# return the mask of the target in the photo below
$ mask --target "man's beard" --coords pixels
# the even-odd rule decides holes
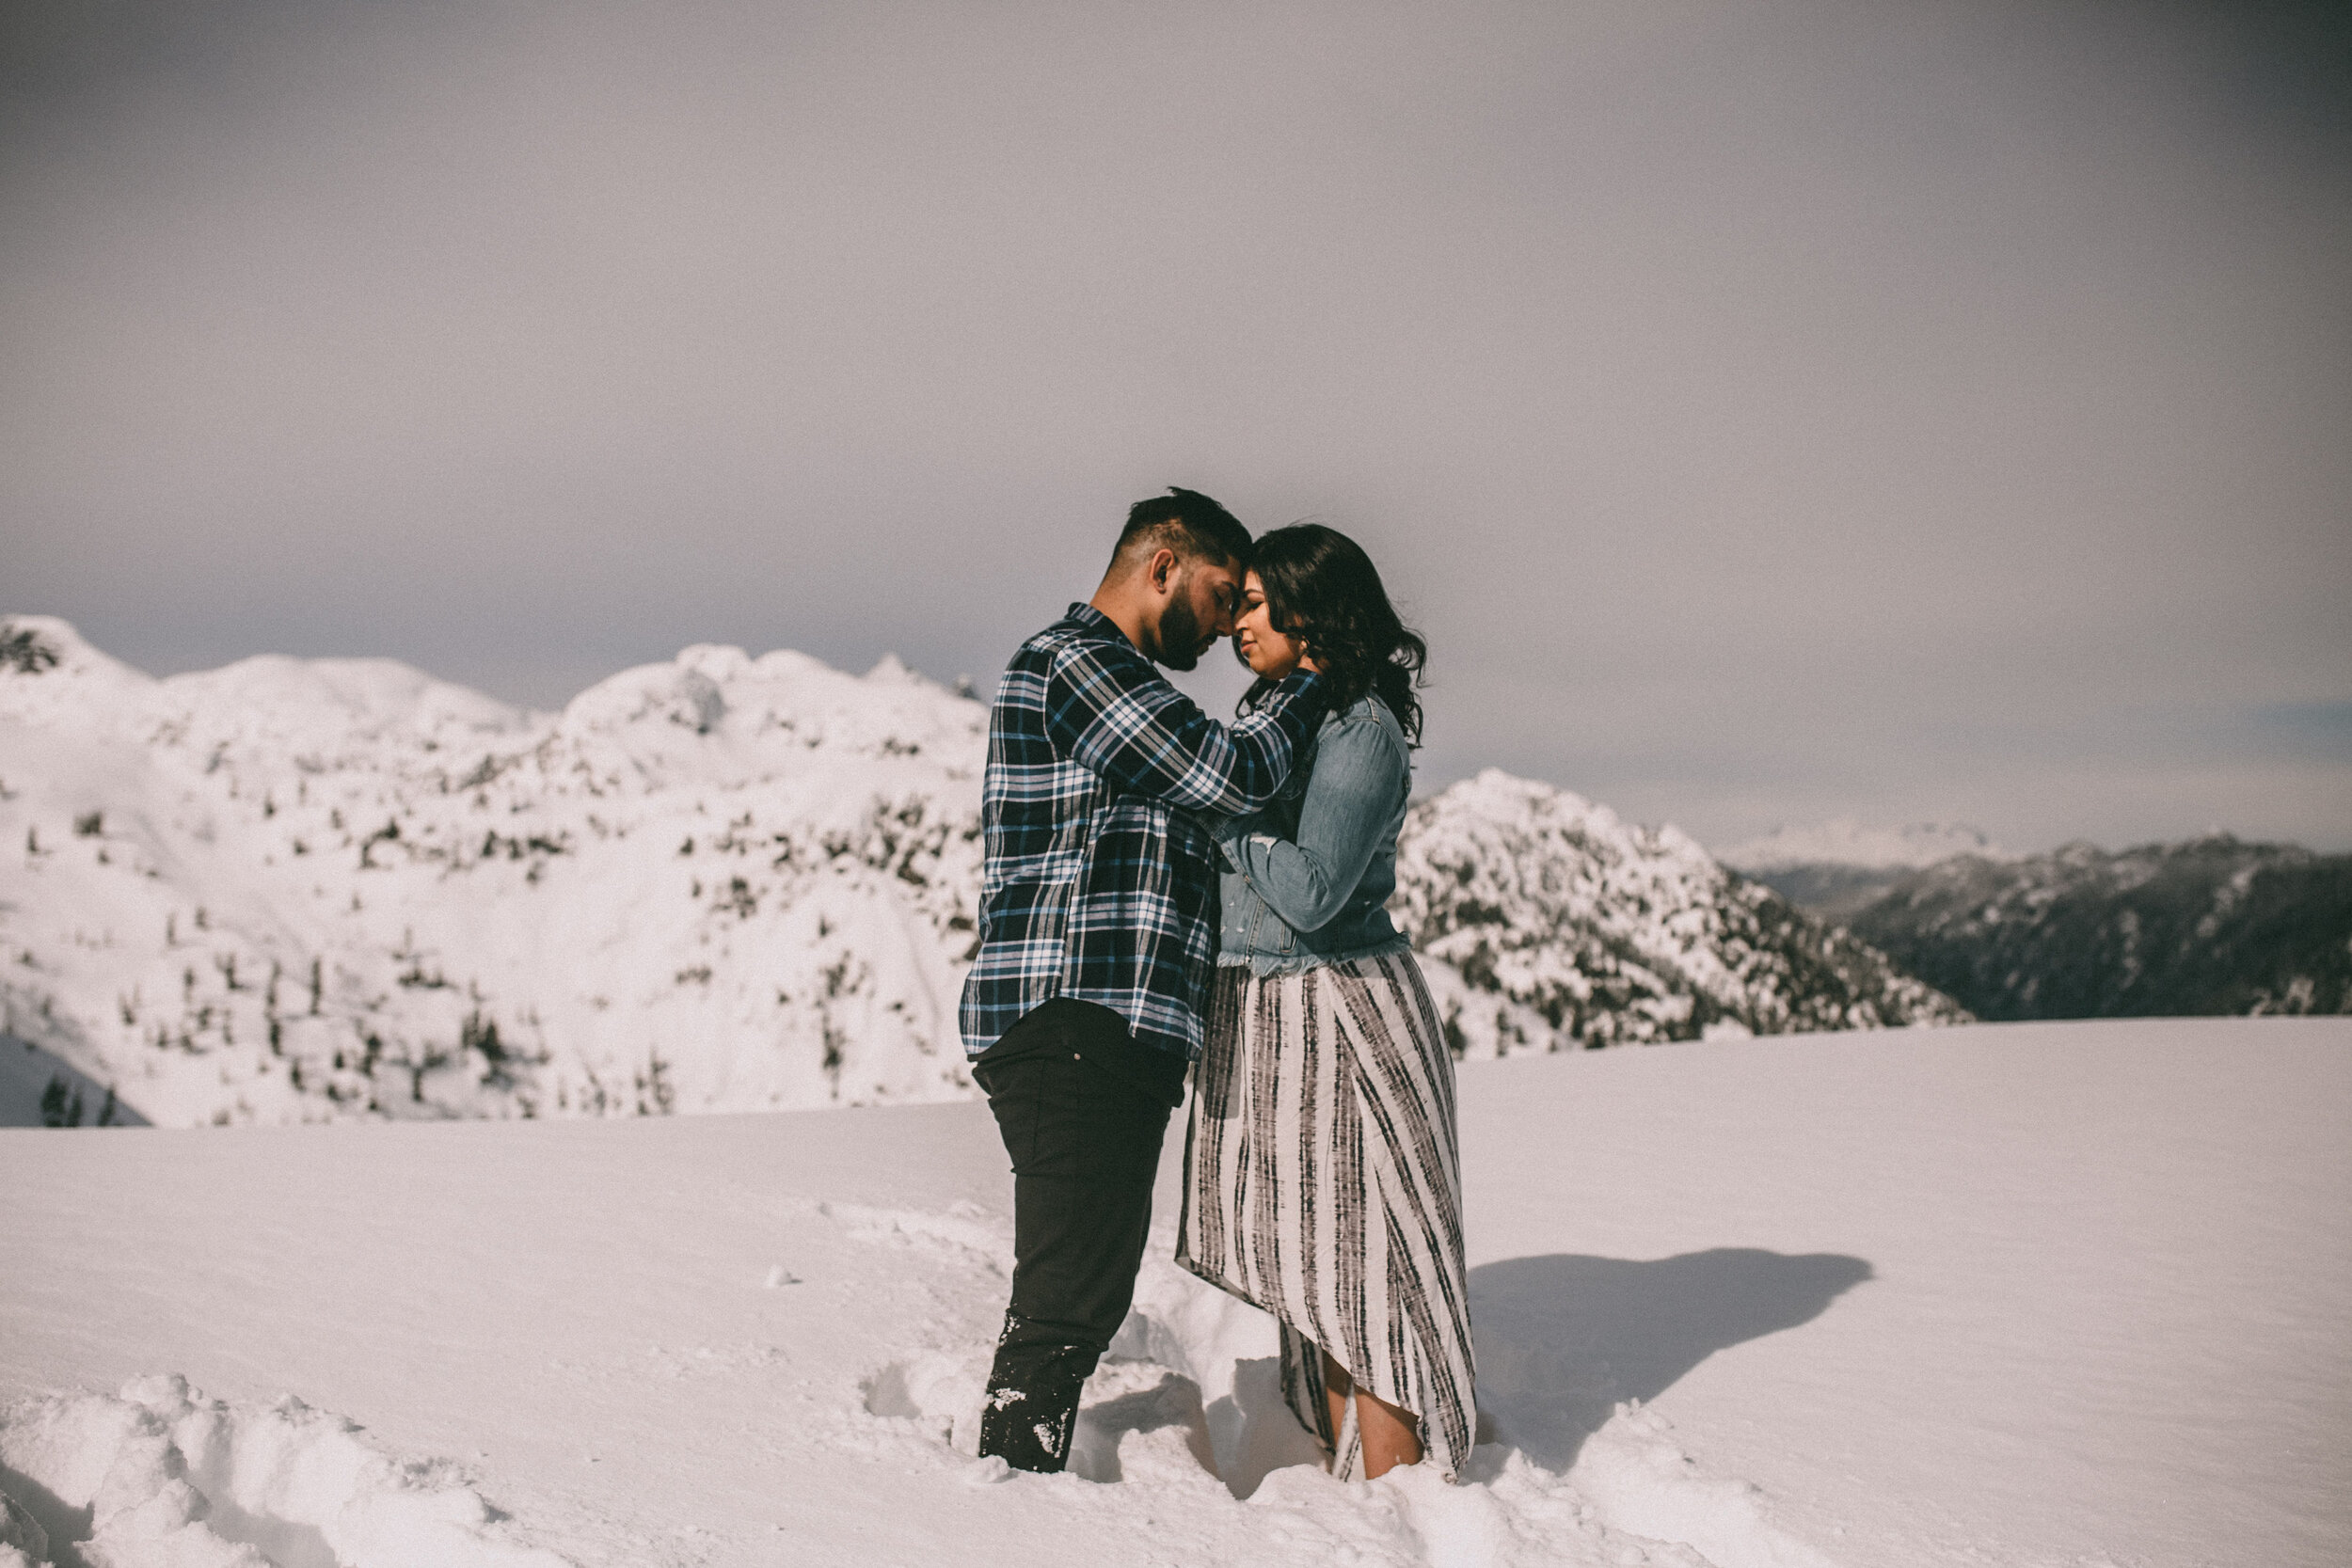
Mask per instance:
[[[1188,672],[1195,668],[1204,641],[1200,623],[1187,598],[1181,594],[1171,598],[1161,616],[1155,638],[1158,646],[1152,656],[1161,665],[1177,672]]]

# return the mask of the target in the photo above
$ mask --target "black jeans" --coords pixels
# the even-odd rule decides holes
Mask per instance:
[[[1015,1264],[1009,1308],[992,1370],[980,1430],[979,1453],[999,1455],[1014,1468],[1053,1473],[1065,1465],[1082,1386],[1128,1313],[1150,1224],[1152,1186],[1170,1108],[1156,1053],[1136,1045],[1119,1014],[1095,1005],[1057,997],[1033,1009],[974,1064],[975,1076],[987,1093],[1015,1174]]]

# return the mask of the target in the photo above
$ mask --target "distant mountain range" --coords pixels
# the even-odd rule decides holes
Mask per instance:
[[[1851,931],[1986,1020],[2352,1011],[2352,856],[2322,856],[2290,846],[2247,844],[2224,835],[2111,852],[2079,843],[2044,854],[2002,862],[1968,854],[1905,874],[1884,894],[1850,916]]]
[[[2352,1011],[2352,857],[2319,855],[2293,846],[2244,843],[2226,835],[2112,851],[2079,843],[2030,857],[2004,852],[1975,829],[1944,824],[1874,830],[1849,820],[1777,832],[1721,852],[1722,862],[1825,920],[1836,922],[1909,973],[1987,1020]]]
[[[12,1064],[18,1077],[60,1063],[56,1100],[168,1125],[374,1117],[613,1115],[932,1100],[971,1094],[954,1021],[960,981],[974,946],[985,706],[887,661],[861,678],[800,655],[703,646],[598,683],[556,714],[526,713],[389,661],[263,658],[158,681],[107,657],[52,617],[0,620],[0,1030],[48,1053]],[[1733,877],[1674,830],[1633,829],[1567,791],[1487,772],[1416,806],[1400,847],[1399,913],[1422,949],[1452,1037],[1465,1053],[1958,1020],[1962,1008],[1765,889]]]
[[[1783,829],[1719,852],[1721,863],[1773,889],[1794,903],[1829,920],[1843,920],[1879,897],[1910,872],[1963,854],[1999,862],[2010,858],[1977,829],[1958,824],[1922,823],[1889,829],[1867,827],[1849,817],[1809,827]]]

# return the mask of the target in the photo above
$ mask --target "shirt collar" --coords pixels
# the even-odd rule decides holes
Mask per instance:
[[[1116,638],[1123,642],[1127,641],[1124,633],[1108,616],[1089,603],[1079,601],[1071,603],[1064,617],[1065,621],[1079,625],[1091,631]]]

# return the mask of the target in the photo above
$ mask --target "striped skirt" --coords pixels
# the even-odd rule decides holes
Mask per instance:
[[[1262,977],[1237,966],[1218,969],[1189,1123],[1177,1262],[1206,1280],[1275,1315],[1280,1326],[1282,1388],[1292,1410],[1334,1455],[1333,1473],[1351,1481],[1361,1473],[1350,1402],[1346,1430],[1333,1431],[1324,1393],[1322,1353],[1327,1351],[1359,1387],[1418,1417],[1425,1459],[1450,1478],[1468,1461],[1474,1429],[1473,1368],[1466,1289],[1453,1065],[1420,970],[1407,952]]]

